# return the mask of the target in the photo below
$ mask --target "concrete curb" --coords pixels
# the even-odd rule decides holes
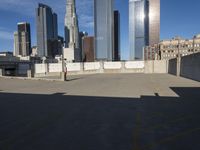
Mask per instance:
[[[35,78],[21,77],[12,77],[0,76],[0,78],[7,79],[12,79],[25,80],[39,81],[47,81],[56,82],[54,81],[65,82],[60,79],[51,79],[39,78]]]

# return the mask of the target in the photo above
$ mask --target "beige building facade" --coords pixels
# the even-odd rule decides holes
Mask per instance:
[[[200,34],[195,36],[191,39],[184,39],[180,37],[176,37],[171,39],[172,40],[164,40],[156,44],[146,47],[145,46],[144,53],[145,60],[156,60],[160,59],[163,60],[167,60],[175,58],[179,56],[180,55],[181,57],[196,53],[200,52]]]

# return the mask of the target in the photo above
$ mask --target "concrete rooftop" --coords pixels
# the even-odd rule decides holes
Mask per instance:
[[[39,81],[8,79],[0,78],[0,150],[45,150],[43,149],[53,150],[57,149],[62,150],[156,150],[200,149],[200,145],[199,141],[200,137],[200,83],[195,81],[164,74],[159,75],[135,74],[105,74],[101,75],[73,76],[68,77],[69,82],[55,82]]]

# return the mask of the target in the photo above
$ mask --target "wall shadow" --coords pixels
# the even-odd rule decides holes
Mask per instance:
[[[73,96],[63,95],[63,93],[57,93],[50,95],[19,94],[15,93],[4,93],[0,92],[0,150],[7,150],[89,150],[157,150],[200,149],[200,145],[199,141],[200,137],[200,88],[189,88],[185,87],[181,88],[174,87],[170,88],[181,97],[161,97],[156,93],[155,96],[141,96],[141,98],[123,98],[103,97]]]

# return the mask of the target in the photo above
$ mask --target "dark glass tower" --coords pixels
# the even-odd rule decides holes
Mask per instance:
[[[57,53],[58,47],[58,38],[57,19],[57,14],[53,12],[51,8],[48,6],[43,4],[39,4],[38,8],[36,10],[36,15],[37,33],[37,40],[38,52],[38,56],[43,57],[52,57]]]
[[[101,60],[112,61],[113,59],[113,44],[114,40],[113,37],[114,33],[114,28],[113,19],[114,21],[113,14],[113,0],[94,0],[94,13],[95,31],[95,59],[97,60]]]

